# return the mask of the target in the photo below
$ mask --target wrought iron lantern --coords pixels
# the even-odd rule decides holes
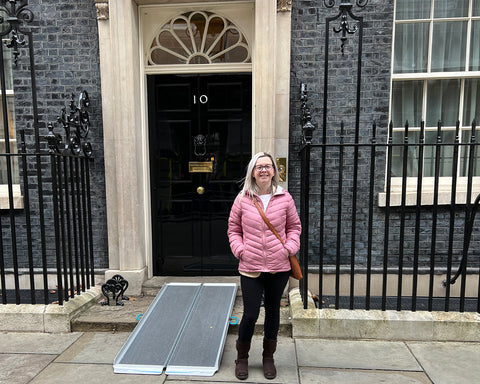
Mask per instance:
[[[302,113],[302,142],[305,144],[311,144],[313,137],[313,133],[315,129],[315,125],[311,121],[312,117],[309,109],[306,104],[308,100],[307,85],[303,82],[301,85],[301,97],[302,107],[301,105]]]
[[[315,126],[309,121],[307,121],[302,127],[303,140],[305,144],[306,143],[310,144],[313,138],[313,131],[315,130]]]

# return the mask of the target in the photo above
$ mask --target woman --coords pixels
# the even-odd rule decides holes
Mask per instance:
[[[235,373],[237,378],[243,380],[248,377],[248,355],[255,326],[260,310],[262,295],[264,296],[265,317],[263,347],[263,363],[264,375],[268,380],[277,377],[273,356],[276,349],[280,314],[280,301],[290,274],[289,254],[295,254],[299,250],[301,226],[294,202],[290,194],[278,185],[278,169],[270,154],[262,152],[255,155],[249,163],[243,188],[237,197],[232,207],[229,218],[228,233],[231,249],[235,257],[239,259],[239,268],[244,309],[243,316],[239,326],[238,339],[236,343],[237,355]],[[256,200],[284,242],[285,246],[268,228],[255,205]]]

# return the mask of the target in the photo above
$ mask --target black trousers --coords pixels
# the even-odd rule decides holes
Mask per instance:
[[[280,319],[280,306],[281,298],[287,283],[290,275],[290,271],[273,273],[262,273],[258,278],[252,278],[241,275],[241,284],[244,312],[239,326],[238,337],[239,341],[244,342],[250,342],[254,333],[254,328],[260,312],[262,294],[264,294],[265,320],[264,325],[264,338],[271,340],[276,340],[278,334]]]

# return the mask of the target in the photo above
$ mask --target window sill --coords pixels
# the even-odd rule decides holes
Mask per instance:
[[[10,210],[10,204],[9,193],[7,184],[0,184],[0,210]],[[13,209],[24,209],[24,202],[23,197],[21,194],[20,184],[17,184],[12,185],[13,193]]]
[[[421,206],[434,205],[434,195],[433,191],[422,191],[421,198]],[[437,205],[451,205],[451,191],[439,191]],[[402,206],[402,192],[390,192],[390,202],[389,206],[394,207]],[[417,203],[417,191],[413,192],[407,192],[405,196],[405,206],[415,206]],[[456,192],[455,203],[461,205],[466,203],[466,192]],[[378,207],[386,207],[386,193],[383,192],[378,194]],[[480,192],[479,190],[472,191],[471,203],[473,203]]]
[[[441,177],[438,181],[438,205],[451,205],[452,177]],[[431,177],[426,177],[422,179],[421,206],[434,205],[434,186],[435,180]],[[395,207],[402,206],[402,178],[398,177],[391,178],[390,206]],[[405,206],[415,206],[417,203],[417,178],[406,178],[406,185]],[[457,180],[457,186],[456,190],[455,203],[461,205],[466,204],[467,192],[467,178],[460,176]],[[480,192],[480,177],[473,177],[472,184],[472,188],[471,203],[473,203]],[[386,192],[382,192],[378,194],[378,207],[386,207]]]

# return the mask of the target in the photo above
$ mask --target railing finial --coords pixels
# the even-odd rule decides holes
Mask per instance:
[[[357,20],[357,18],[352,14],[351,10],[353,6],[352,2],[345,0],[341,0],[339,7],[339,13],[337,17],[341,19],[339,26],[332,29],[336,33],[341,33],[341,45],[340,49],[343,56],[344,52],[344,49],[347,38],[347,34],[355,34],[358,29],[357,25],[350,25],[348,21],[348,16],[349,16]],[[336,0],[324,0],[324,4],[327,8],[331,8],[335,6]],[[367,5],[369,0],[356,0],[356,4],[359,8],[363,8]]]
[[[79,155],[82,150],[87,157],[92,156],[92,145],[88,142],[82,145],[82,139],[87,139],[90,129],[90,124],[89,115],[87,109],[90,103],[87,91],[84,91],[79,94],[78,101],[74,100],[76,95],[72,94],[69,106],[70,111],[67,114],[67,108],[63,106],[61,116],[57,117],[57,122],[61,124],[64,129],[66,138],[64,150],[69,150],[74,154]]]
[[[0,36],[5,43],[7,48],[13,48],[12,52],[14,65],[16,66],[18,62],[18,57],[20,54],[19,48],[26,45],[26,41],[19,33],[23,33],[22,28],[22,23],[31,23],[34,18],[32,11],[27,8],[28,2],[27,0],[11,0],[5,1],[0,6],[0,10],[3,16],[0,16],[0,23],[3,27],[0,31]],[[8,36],[11,35],[9,39],[4,40],[4,36]]]

